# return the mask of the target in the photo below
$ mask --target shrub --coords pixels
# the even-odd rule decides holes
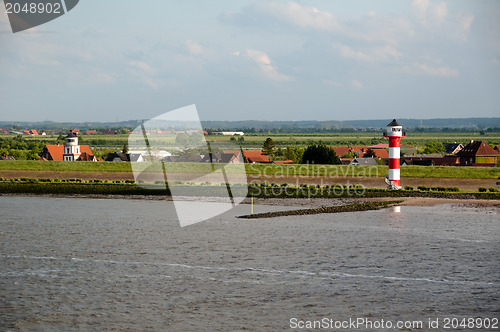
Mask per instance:
[[[273,182],[271,185],[271,187],[278,187],[278,184]]]
[[[125,180],[125,183],[131,184],[136,183],[134,182],[136,181],[132,180],[128,179],[130,180]]]
[[[487,189],[483,187],[479,187],[478,191],[481,192],[486,192],[487,190]]]
[[[288,183],[285,183],[281,184],[281,187],[288,187],[289,186]]]
[[[498,190],[496,188],[492,187],[491,187],[487,189],[491,192],[498,192]]]
[[[411,186],[405,186],[404,189],[410,191],[414,190],[415,189]]]
[[[312,190],[316,190],[316,185],[312,184],[311,186],[310,184],[310,189]]]
[[[457,187],[451,187],[446,189],[448,190],[446,191],[454,192],[458,192],[461,190]]]
[[[421,191],[428,191],[430,188],[423,186],[418,186],[417,189]]]

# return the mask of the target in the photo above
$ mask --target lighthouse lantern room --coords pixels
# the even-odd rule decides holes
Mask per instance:
[[[402,129],[402,125],[395,119],[387,125],[387,130],[383,135],[389,139],[389,173],[385,177],[385,181],[388,186],[388,189],[392,189],[397,190],[401,189],[400,178],[400,144],[402,137],[406,137]]]
[[[78,159],[81,154],[80,147],[78,143],[78,137],[76,133],[72,132],[70,132],[70,133],[66,138],[66,144],[64,148],[63,160],[66,161],[74,161]]]

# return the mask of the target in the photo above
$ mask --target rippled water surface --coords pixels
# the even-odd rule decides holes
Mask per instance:
[[[401,207],[400,213],[390,209],[375,211],[251,220],[236,219],[235,215],[250,213],[247,204],[212,220],[180,229],[171,202],[139,200],[27,197],[0,197],[0,330],[128,330],[189,331],[282,330],[290,327],[290,319],[317,320],[326,317],[337,320],[365,317],[375,320],[422,320],[449,317],[500,317],[500,223],[496,210],[440,205],[433,207]],[[256,206],[256,212],[279,210],[284,207]]]

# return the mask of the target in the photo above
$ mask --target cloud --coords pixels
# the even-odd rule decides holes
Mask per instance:
[[[411,66],[404,67],[404,71],[410,74],[417,75],[421,75],[439,77],[450,77],[450,78],[459,76],[459,71],[455,69],[448,66],[430,66],[426,64],[418,63]]]
[[[155,72],[153,68],[146,63],[141,61],[130,61],[129,64],[131,66],[138,69],[142,72],[148,74],[154,74]]]
[[[298,28],[305,31],[316,31],[345,37],[353,39],[371,42],[381,41],[385,43],[394,44],[402,40],[406,40],[414,34],[413,30],[409,22],[406,18],[390,16],[391,15],[380,15],[372,11],[363,16],[349,18],[338,16],[330,12],[309,6],[303,6],[294,2],[283,3],[271,1],[251,6],[245,8],[239,13],[227,13],[222,16],[222,21],[236,25],[253,28],[265,28],[266,32],[282,23],[288,32],[290,26]]]
[[[384,62],[399,59],[403,54],[393,47],[388,45],[381,47],[373,47],[366,53],[354,50],[350,47],[346,45],[338,44],[336,46],[340,54],[343,58],[354,59],[371,63],[380,62]]]
[[[358,80],[356,79],[352,79],[354,80],[351,80],[350,84],[353,89],[357,90],[361,90],[363,87],[362,83]]]
[[[459,34],[461,39],[465,41],[470,33],[470,29],[473,22],[475,18],[475,16],[470,14],[462,14],[457,17],[457,20],[459,28]]]
[[[268,79],[275,81],[285,82],[293,80],[293,78],[287,75],[282,74],[278,72],[276,67],[271,64],[271,60],[265,52],[257,50],[251,49],[246,49],[244,55],[254,61],[257,65],[262,75]],[[232,54],[241,54],[237,51]]]
[[[425,27],[430,27],[444,23],[448,15],[448,11],[446,2],[443,2],[435,4],[431,4],[429,0],[413,0],[412,4],[412,8],[415,16],[419,22],[421,24]]]
[[[369,62],[373,62],[374,60],[372,57],[367,54],[360,52],[355,51],[351,48],[348,46],[339,44],[338,47],[340,54],[343,58],[348,58],[365,61]]]
[[[154,70],[151,66],[146,63],[142,61],[131,61],[127,64],[131,67],[129,71],[132,75],[137,77],[144,83],[153,89],[158,89],[161,84],[161,81],[154,78],[156,74],[156,70]]]
[[[91,75],[91,79],[92,81],[97,83],[108,84],[114,82],[115,80],[113,76],[103,73],[95,73]]]
[[[335,16],[328,12],[320,10],[314,7],[305,7],[293,2],[285,4],[274,2],[270,2],[260,5],[258,8],[276,18],[286,21],[290,24],[305,28],[326,31],[333,31],[338,30],[340,26]]]
[[[199,55],[205,53],[205,51],[203,47],[195,41],[189,40],[187,40],[186,43],[187,51],[193,55]]]

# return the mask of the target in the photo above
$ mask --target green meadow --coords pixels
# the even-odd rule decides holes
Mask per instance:
[[[245,164],[247,174],[290,176],[352,176],[383,177],[388,171],[388,167],[379,165],[375,166],[320,165],[313,165],[297,164],[289,165],[267,164]],[[44,171],[54,171],[63,172],[67,171],[80,172],[132,172],[132,167],[130,163],[120,162],[75,162],[53,161],[48,162],[36,161],[0,161],[0,177],[3,170]],[[401,177],[442,178],[500,178],[500,167],[456,167],[434,166],[402,166],[401,171]],[[168,172],[200,173],[213,171],[209,164],[195,163],[173,163],[166,166]],[[161,164],[157,163],[155,167],[148,168],[144,171],[161,171]],[[146,163],[138,163],[138,167],[144,167]],[[229,169],[229,173],[239,171]]]

